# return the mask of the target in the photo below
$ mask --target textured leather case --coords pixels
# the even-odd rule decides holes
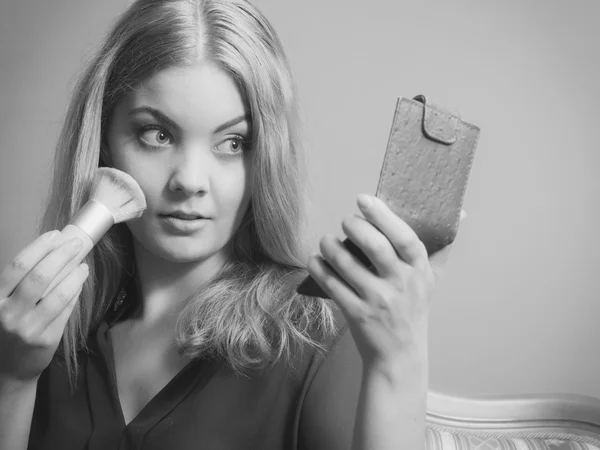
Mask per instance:
[[[463,121],[455,115],[427,103],[426,98],[420,94],[413,99],[402,98],[398,100],[377,189],[376,196],[383,200],[394,212],[411,226],[425,245],[429,255],[452,243],[456,236],[465,192],[480,131],[478,127]],[[301,294],[328,298],[312,278],[308,277],[296,289]],[[361,250],[347,238],[343,244],[360,260],[369,267],[371,263]]]

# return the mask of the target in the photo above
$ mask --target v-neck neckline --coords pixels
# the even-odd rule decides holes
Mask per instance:
[[[109,395],[113,413],[116,417],[121,433],[130,434],[129,438],[136,440],[141,438],[188,397],[192,391],[203,389],[221,366],[220,362],[201,359],[191,360],[165,384],[143,407],[130,421],[126,423],[118,391],[114,352],[109,332],[109,321],[103,320],[97,329],[95,337],[95,344],[104,367],[104,375],[97,379],[88,379],[87,385],[91,411],[94,424],[101,424],[105,418],[105,408],[100,405],[107,403],[105,399],[99,398],[100,392],[97,383],[103,383],[105,387],[104,396]],[[97,372],[88,370],[88,374]],[[92,364],[91,357],[88,364]]]
[[[118,415],[120,424],[124,430],[141,431],[146,432],[167,415],[180,403],[187,397],[192,390],[204,387],[221,365],[215,361],[193,360],[189,362],[155,394],[133,418],[126,424],[119,397],[113,350],[108,330],[108,324],[104,321],[99,327],[96,334],[96,341],[107,371],[108,379],[105,380],[113,405],[114,410]]]
[[[125,421],[122,404],[119,396],[114,347],[108,327],[106,327],[101,338],[105,341],[105,354],[103,355],[109,369],[112,394],[115,398],[118,405],[119,415],[122,423],[127,427],[138,419],[138,417],[145,421],[150,417],[148,411],[166,406],[169,407],[169,411],[172,410],[175,405],[170,406],[173,400],[176,396],[180,379],[186,379],[186,374],[196,367],[200,370],[201,366],[200,361],[193,360],[184,365],[138,412],[129,422]],[[188,380],[193,383],[193,376]]]

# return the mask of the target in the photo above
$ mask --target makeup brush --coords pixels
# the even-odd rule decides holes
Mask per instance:
[[[76,267],[114,224],[129,221],[140,217],[146,208],[145,197],[139,185],[129,174],[113,168],[103,167],[96,171],[91,188],[90,199],[74,216],[61,232],[60,243],[78,236],[83,242],[83,246],[77,256],[72,259],[55,278],[43,294],[42,299]]]

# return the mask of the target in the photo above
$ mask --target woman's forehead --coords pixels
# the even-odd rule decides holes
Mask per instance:
[[[213,129],[224,123],[240,116],[248,116],[248,111],[238,85],[228,72],[212,61],[204,60],[190,66],[174,67],[162,70],[139,84],[123,101],[124,108],[128,111],[149,108],[159,111],[174,121],[182,128],[189,126],[197,127],[202,126]]]

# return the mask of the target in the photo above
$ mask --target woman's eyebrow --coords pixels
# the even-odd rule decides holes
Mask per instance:
[[[154,108],[147,106],[141,106],[143,107],[138,107],[131,110],[128,115],[130,117],[136,114],[145,112],[151,115],[156,119],[164,123],[168,126],[175,129],[175,130],[180,131],[180,127],[171,119],[167,116],[158,110]],[[217,134],[227,129],[244,121],[248,122],[250,125],[250,120],[249,115],[243,114],[232,119],[220,125],[214,130],[213,134]]]
[[[215,129],[213,134],[217,134],[227,129],[244,121],[248,122],[249,125],[250,123],[250,119],[248,115],[244,114],[234,118],[226,122],[219,126]]]
[[[151,107],[147,106],[141,106],[143,107],[138,107],[131,110],[128,114],[129,117],[139,113],[145,112],[151,115],[156,119],[161,122],[165,123],[169,127],[174,129],[180,132],[180,127],[171,119],[167,116],[161,112]]]

